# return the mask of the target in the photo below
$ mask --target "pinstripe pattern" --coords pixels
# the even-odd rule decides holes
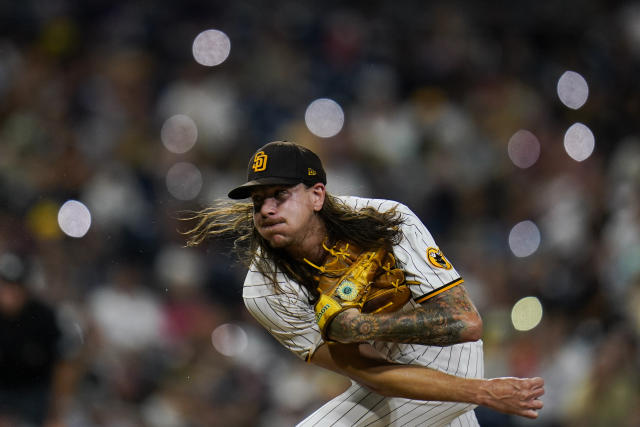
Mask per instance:
[[[474,405],[446,402],[427,402],[398,398],[386,398],[370,391],[354,383],[348,390],[324,405],[298,424],[297,427],[337,427],[356,426],[360,427],[405,426],[441,426],[454,425],[467,427],[479,425],[472,410]]]
[[[303,421],[299,426],[465,426],[478,426],[472,410],[474,405],[448,402],[427,402],[396,398],[385,398],[354,383],[349,389],[320,408]],[[302,359],[306,361],[323,342],[315,320],[315,314],[309,302],[308,290],[279,273],[278,282],[284,293],[277,294],[258,271],[250,269],[245,280],[243,296],[248,311],[285,347]],[[454,268],[448,270],[431,265],[427,260],[427,248],[437,247],[430,233],[418,218],[405,206],[389,200],[344,197],[345,202],[356,208],[371,206],[384,211],[396,206],[403,216],[403,239],[394,249],[394,254],[400,266],[404,269],[408,281],[418,282],[409,285],[414,298],[422,297],[437,289],[462,279]],[[372,342],[373,346],[390,361],[425,366],[465,378],[482,378],[484,374],[482,341],[442,347],[382,342]],[[418,303],[412,300],[402,309],[408,311],[413,310]]]

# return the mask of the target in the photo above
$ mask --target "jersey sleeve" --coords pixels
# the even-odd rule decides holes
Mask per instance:
[[[309,301],[307,292],[296,284],[291,282],[282,275],[278,275],[279,279],[279,284],[285,292],[277,292],[258,271],[250,270],[246,277],[243,289],[243,299],[246,307],[252,316],[282,345],[303,360],[308,361],[318,347],[324,342],[316,323],[314,311]]]
[[[403,237],[400,243],[394,247],[394,254],[405,272],[407,282],[411,291],[415,302],[420,303],[463,282],[462,278],[437,245],[429,231],[419,218],[406,205],[398,204],[397,209],[402,215],[404,222],[402,226]]]

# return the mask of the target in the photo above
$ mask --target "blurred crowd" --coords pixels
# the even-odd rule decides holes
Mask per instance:
[[[240,298],[245,269],[230,256],[231,241],[212,242],[187,250],[179,212],[203,208],[245,179],[247,159],[256,148],[275,139],[293,140],[314,149],[326,163],[329,193],[397,199],[416,211],[462,276],[484,320],[486,376],[544,376],[546,383],[545,407],[536,423],[477,408],[482,426],[640,426],[640,84],[640,3],[604,0],[551,2],[377,1],[130,1],[25,0],[0,2],[0,269],[6,272],[0,278],[0,426],[116,426],[121,427],[290,426],[346,387],[344,378],[305,364],[286,352],[248,316]],[[338,102],[345,112],[344,128],[335,136],[321,139],[308,131],[304,118],[308,103],[323,96]],[[206,29],[222,30],[232,40],[229,59],[214,68],[196,63],[192,54],[193,38]],[[187,115],[197,124],[198,138],[195,147],[182,155],[167,151],[160,138],[162,123],[175,114]],[[167,171],[178,162],[190,162],[201,171],[202,187],[195,198],[180,201],[167,190]],[[91,210],[91,230],[80,239],[64,235],[57,223],[58,208],[70,199],[81,201]],[[534,133],[542,146],[538,161],[526,170],[516,167],[507,156],[507,142],[520,128]],[[556,82],[566,69],[582,74],[590,86],[585,106],[571,110],[558,101]],[[595,136],[595,150],[587,160],[578,163],[564,152],[563,133],[575,122],[587,124]],[[509,229],[522,220],[535,221],[542,235],[539,250],[527,257],[515,257],[508,244]],[[524,296],[537,296],[545,309],[541,323],[530,331],[515,331],[509,316],[514,303]],[[29,337],[14,334],[17,318],[30,319],[32,310],[47,314]]]

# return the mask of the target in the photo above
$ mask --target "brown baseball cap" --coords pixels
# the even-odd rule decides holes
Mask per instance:
[[[321,182],[326,185],[326,175],[320,159],[314,152],[300,145],[286,141],[275,141],[267,144],[257,150],[250,159],[247,171],[248,178],[246,183],[230,191],[227,196],[232,199],[241,199],[250,197],[250,192],[254,187],[268,185],[292,185],[300,183],[311,185]]]

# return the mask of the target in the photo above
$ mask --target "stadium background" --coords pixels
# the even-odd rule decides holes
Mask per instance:
[[[548,388],[540,420],[532,423],[478,409],[483,425],[640,425],[640,399],[638,337],[640,325],[640,96],[640,3],[619,1],[507,2],[176,1],[1,1],[0,6],[0,251],[24,254],[30,265],[29,288],[55,308],[65,336],[62,353],[72,369],[65,419],[69,426],[279,426],[291,424],[341,390],[345,381],[286,355],[247,315],[240,300],[244,269],[231,263],[228,241],[185,250],[178,211],[201,208],[244,179],[247,158],[258,146],[275,139],[290,139],[314,148],[326,162],[329,191],[396,199],[408,205],[423,219],[450,260],[462,274],[485,322],[486,375],[544,376]],[[332,99],[344,114],[344,124],[334,136],[320,137],[310,131],[304,116],[314,99]],[[193,43],[199,33],[212,28],[225,33],[231,42],[228,59],[209,67],[195,61]],[[559,100],[558,81],[567,70],[580,74],[588,84],[588,97],[581,107],[571,108]],[[595,148],[589,157],[578,162],[565,151],[566,131],[575,123],[585,124],[595,137]],[[541,322],[529,330],[516,330],[512,309],[524,297],[535,297],[543,309]],[[196,145],[184,152],[162,139],[172,117],[187,136],[197,128]],[[72,236],[61,229],[60,208],[71,199],[91,214],[71,221]],[[519,167],[508,142],[522,134],[526,167]],[[535,317],[536,303],[523,314]]]

